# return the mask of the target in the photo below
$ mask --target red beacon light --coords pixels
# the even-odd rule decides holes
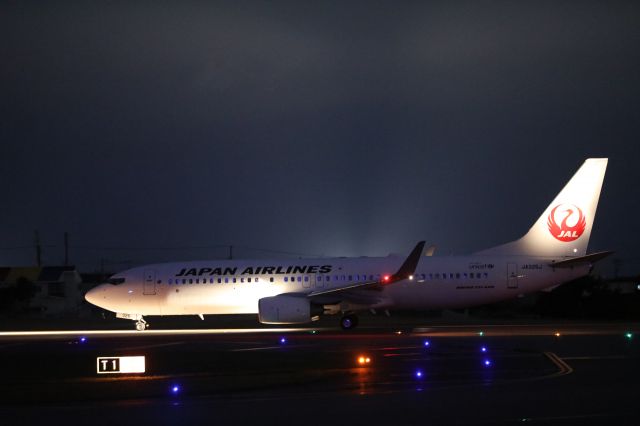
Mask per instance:
[[[391,278],[390,275],[384,275],[382,279],[382,282],[385,283],[389,283]]]

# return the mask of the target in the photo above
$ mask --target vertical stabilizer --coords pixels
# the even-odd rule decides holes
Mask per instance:
[[[483,255],[522,255],[560,257],[585,255],[594,220],[608,159],[604,158],[587,159],[571,179],[538,219],[525,236],[518,240],[476,253]]]

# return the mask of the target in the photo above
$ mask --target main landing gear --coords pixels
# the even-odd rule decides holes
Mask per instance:
[[[358,325],[358,317],[354,314],[347,314],[342,317],[340,321],[340,324],[343,330],[350,330],[354,328]]]
[[[141,315],[140,317],[136,322],[136,330],[140,331],[144,331],[145,329],[149,327],[149,325],[144,319]]]

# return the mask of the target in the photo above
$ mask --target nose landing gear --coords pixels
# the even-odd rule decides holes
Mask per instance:
[[[144,331],[149,325],[141,316],[136,322],[136,330],[140,331]]]

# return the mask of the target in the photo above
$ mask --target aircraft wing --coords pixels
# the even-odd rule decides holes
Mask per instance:
[[[396,273],[392,275],[385,275],[379,280],[367,281],[332,289],[315,291],[306,295],[310,298],[328,295],[335,295],[342,294],[347,292],[351,294],[357,293],[361,294],[363,293],[355,290],[376,290],[380,291],[384,286],[389,285],[402,280],[409,279],[414,273],[421,256],[424,249],[425,241],[419,241]]]

